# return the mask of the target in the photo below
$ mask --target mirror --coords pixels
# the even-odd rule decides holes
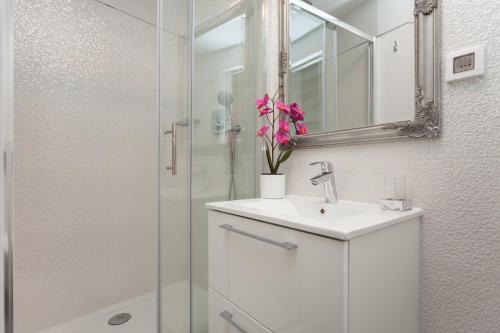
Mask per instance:
[[[280,75],[284,98],[289,102],[297,102],[306,112],[310,134],[295,139],[297,147],[398,138],[402,136],[411,137],[434,137],[439,135],[438,89],[439,83],[437,52],[437,0],[313,0],[309,2],[298,0],[288,0],[281,12],[282,29],[281,52],[282,57]]]

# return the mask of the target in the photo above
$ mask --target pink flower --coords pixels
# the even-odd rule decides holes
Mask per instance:
[[[272,113],[272,109],[267,107],[259,109],[259,117],[261,117],[270,113]]]
[[[279,130],[276,134],[276,139],[279,144],[285,144],[285,145],[289,143],[290,139],[290,138],[289,134],[281,130]]]
[[[284,120],[280,120],[279,123],[279,129],[284,132],[287,133],[291,132],[290,131],[290,125],[288,121]]]
[[[290,106],[279,100],[279,101],[276,102],[276,106],[278,109],[286,114],[289,114],[290,112]]]
[[[256,101],[256,105],[257,109],[260,109],[266,106],[268,106],[267,105],[269,101],[269,97],[266,93],[265,96],[263,98],[259,99]]]
[[[291,113],[290,114],[291,118],[295,121],[300,121],[304,120],[304,112],[297,103],[291,103],[290,106]]]
[[[266,135],[270,127],[269,125],[265,125],[263,126],[258,130],[257,135],[257,136],[262,137]]]
[[[303,123],[301,123],[297,122],[295,126],[296,126],[298,136],[299,135],[304,135],[308,133],[308,129],[306,125]]]

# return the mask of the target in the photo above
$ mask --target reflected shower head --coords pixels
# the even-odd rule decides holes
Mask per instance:
[[[234,99],[231,92],[227,91],[222,91],[218,93],[217,98],[218,103],[228,108],[231,107],[232,103],[233,103]]]

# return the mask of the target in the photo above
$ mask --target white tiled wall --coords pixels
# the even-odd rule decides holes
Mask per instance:
[[[15,227],[15,297],[16,333],[29,333],[153,290],[156,278],[156,166],[155,27],[93,0],[16,0],[16,65],[15,90],[16,96]]]

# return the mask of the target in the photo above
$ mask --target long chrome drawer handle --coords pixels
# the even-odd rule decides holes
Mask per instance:
[[[233,326],[239,331],[242,333],[247,333],[247,331],[245,330],[232,319],[233,317],[233,316],[230,312],[226,311],[224,311],[220,313],[220,317],[221,316],[225,319]]]
[[[247,237],[261,241],[270,244],[289,250],[297,249],[299,245],[288,242],[279,242],[253,234],[237,229],[236,229],[232,226],[228,224],[223,224],[219,226],[219,227],[228,231],[229,231],[243,235]]]

